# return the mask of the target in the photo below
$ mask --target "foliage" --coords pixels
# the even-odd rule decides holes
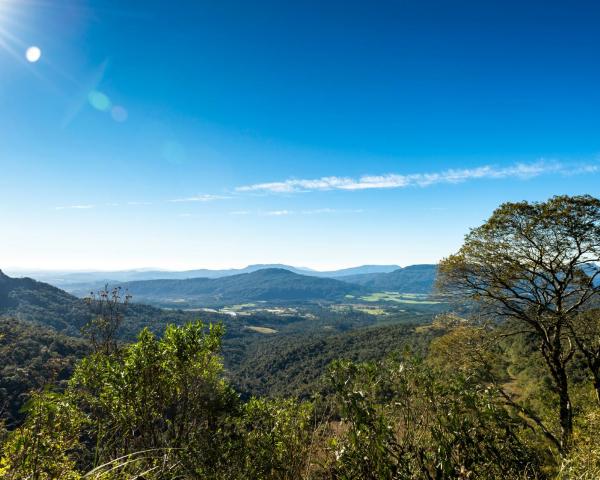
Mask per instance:
[[[86,343],[80,339],[72,338],[58,333],[52,330],[12,319],[0,317],[0,418],[5,419],[7,428],[14,428],[25,416],[20,410],[27,400],[31,391],[40,391],[47,383],[62,388],[73,372],[75,362],[90,351]]]
[[[524,425],[510,416],[494,399],[492,392],[461,375],[439,376],[420,361],[407,357],[401,360],[388,361],[382,364],[355,364],[348,362],[335,362],[330,373],[340,407],[341,419],[345,433],[333,442],[335,460],[333,464],[334,478],[353,479],[385,479],[408,478],[420,479],[445,478],[534,478],[538,467],[536,455],[519,437]]]
[[[310,455],[313,445],[313,439],[316,433],[313,429],[313,408],[310,403],[293,400],[271,400],[252,398],[244,405],[240,421],[240,431],[243,432],[245,454],[243,467],[244,475],[248,478],[257,480],[275,478],[299,479],[305,476],[310,466]]]
[[[68,392],[76,401],[80,409],[90,416],[93,427],[87,434],[98,447],[94,451],[95,461],[101,463],[135,452],[148,450],[162,452],[168,448],[181,463],[179,467],[183,471],[206,475],[218,467],[224,456],[221,447],[228,443],[223,439],[229,434],[228,415],[237,408],[237,397],[220,377],[222,366],[219,355],[222,332],[222,327],[212,325],[206,334],[200,322],[181,327],[169,326],[160,340],[146,329],[140,333],[138,342],[124,348],[122,352],[110,355],[97,353],[84,360],[77,369]],[[196,464],[191,466],[183,460],[194,457]],[[183,457],[178,452],[186,452]]]
[[[164,478],[251,479],[357,479],[548,478],[553,467],[526,419],[506,408],[505,399],[492,379],[506,380],[510,366],[500,347],[480,357],[479,347],[494,330],[473,328],[458,321],[440,320],[425,330],[437,331],[426,359],[404,352],[380,361],[360,363],[344,360],[332,362],[320,400],[313,401],[255,398],[242,402],[224,379],[220,351],[223,332],[221,325],[206,328],[200,323],[168,327],[161,339],[144,329],[136,342],[110,353],[97,351],[79,363],[65,393],[38,393],[30,403],[26,423],[10,433],[4,445],[1,478],[86,478],[159,480]],[[576,425],[573,451],[563,464],[563,479],[596,465],[594,429],[598,418],[592,415]],[[591,442],[591,450],[585,450],[582,442]],[[390,333],[389,327],[372,330]],[[486,371],[489,362],[495,367]]]
[[[27,420],[24,425],[14,431],[3,446],[3,455],[0,461],[0,478],[4,480],[19,480],[29,478],[41,480],[52,480],[56,479],[75,480],[81,478],[76,469],[73,453],[80,449],[79,437],[81,428],[85,421],[84,415],[60,395],[49,392],[33,395],[26,408],[28,413]]]
[[[589,410],[582,420],[581,425],[576,431],[574,441],[574,447],[567,458],[565,458],[559,476],[559,480],[594,480],[600,478],[600,438],[597,431],[600,427],[600,411],[597,407]]]

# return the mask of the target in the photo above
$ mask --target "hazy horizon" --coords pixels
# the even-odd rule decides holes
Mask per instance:
[[[394,262],[378,264],[363,263],[329,267],[314,267],[302,265],[297,265],[285,262],[256,262],[258,263],[241,264],[229,266],[193,266],[189,268],[181,268],[143,267],[121,268],[116,269],[98,268],[58,269],[46,269],[26,268],[15,266],[0,266],[0,270],[7,274],[13,273],[17,274],[30,272],[43,273],[81,273],[96,272],[100,273],[104,272],[151,271],[176,272],[181,271],[208,270],[235,270],[258,265],[283,265],[293,267],[301,270],[320,272],[341,270],[364,266],[380,266],[397,265],[402,268],[416,264],[411,264],[401,265]],[[430,264],[436,264],[439,262],[426,262]]]

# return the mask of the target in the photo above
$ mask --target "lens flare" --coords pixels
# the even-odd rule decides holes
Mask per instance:
[[[128,113],[126,109],[119,105],[115,105],[111,110],[111,115],[113,119],[117,122],[121,123],[126,121],[128,117]]]
[[[107,112],[111,107],[111,101],[107,95],[99,91],[91,91],[88,96],[88,100],[92,107],[100,111]]]

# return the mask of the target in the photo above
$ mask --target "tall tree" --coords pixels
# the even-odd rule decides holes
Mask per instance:
[[[468,297],[476,301],[484,314],[513,321],[518,331],[533,334],[552,379],[559,398],[560,448],[563,452],[568,449],[573,429],[573,411],[569,390],[567,367],[577,348],[578,322],[587,321],[581,313],[591,306],[600,294],[596,284],[600,274],[597,264],[600,260],[600,200],[586,196],[556,196],[545,202],[530,202],[507,203],[500,206],[484,224],[467,234],[463,245],[457,253],[443,260],[439,267],[438,285],[443,291]]]

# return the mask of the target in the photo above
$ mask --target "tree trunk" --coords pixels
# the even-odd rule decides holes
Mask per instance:
[[[563,454],[567,453],[570,447],[573,430],[573,416],[572,407],[568,390],[567,376],[565,369],[561,366],[557,371],[557,384],[559,396],[559,412],[561,432],[561,453]]]
[[[594,380],[594,388],[595,390],[597,403],[598,403],[600,407],[600,372],[593,372]]]

